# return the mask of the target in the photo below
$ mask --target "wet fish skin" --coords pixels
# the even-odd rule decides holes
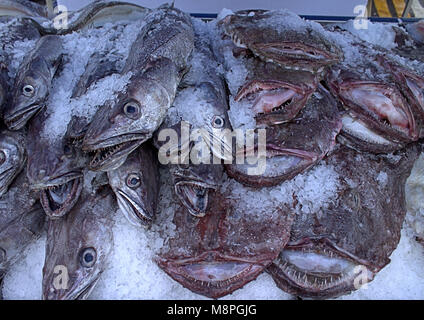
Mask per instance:
[[[9,186],[24,167],[27,159],[27,155],[25,146],[26,142],[25,134],[23,132],[15,131],[10,131],[5,129],[0,132],[0,197],[4,195],[8,191]]]
[[[172,278],[193,292],[215,299],[231,293],[256,278],[277,255],[288,239],[290,227],[293,217],[283,203],[276,208],[264,201],[264,212],[243,212],[239,203],[244,201],[234,196],[232,189],[210,191],[210,202],[205,215],[201,218],[193,217],[184,206],[176,198],[176,194],[171,202],[174,213],[173,221],[176,226],[176,235],[167,242],[155,258],[155,263]],[[261,217],[259,221],[254,218],[255,214]],[[167,184],[166,188],[172,188],[172,183]],[[278,214],[266,214],[277,210]]]
[[[0,111],[2,114],[3,103],[5,103],[8,98],[8,91],[9,93],[8,84],[8,78],[6,66],[0,64]]]
[[[159,164],[155,151],[148,143],[141,146],[127,157],[126,161],[118,168],[112,171],[107,172],[109,183],[115,193],[120,208],[130,223],[139,226],[148,227],[154,222],[158,200],[159,188]]]
[[[271,161],[275,161],[281,169],[279,172],[267,171],[260,175],[253,175],[246,172],[245,165],[240,165],[233,162],[232,164],[225,164],[225,168],[228,175],[244,185],[255,187],[267,187],[274,186],[284,181],[291,179],[298,174],[303,172],[310,168],[327,155],[333,149],[336,144],[336,138],[342,128],[341,115],[338,109],[336,101],[326,89],[320,85],[316,93],[311,96],[306,105],[298,115],[290,122],[270,127],[266,129],[266,167],[271,166]],[[258,141],[256,136],[255,145],[255,150],[258,150]],[[291,158],[294,163],[289,163]]]
[[[43,211],[39,203],[37,194],[29,189],[25,171],[24,169],[13,182],[10,187],[10,191],[0,197],[0,283],[2,278],[12,264],[19,260],[20,256],[28,245],[39,237],[44,230],[45,216]]]
[[[67,134],[52,141],[48,138],[43,136],[49,115],[48,111],[45,109],[32,120],[28,129],[28,135],[33,138],[28,140],[27,145],[28,158],[27,169],[27,173],[30,185],[35,190],[39,190],[41,203],[47,214],[51,219],[56,219],[65,215],[77,201],[82,189],[82,170],[87,166],[88,158],[81,150]]]
[[[293,269],[287,269],[287,260],[280,256],[268,269],[278,286],[284,291],[304,297],[321,298],[337,297],[355,290],[355,279],[361,271],[360,276],[366,276],[369,283],[379,271],[390,262],[389,256],[397,246],[400,239],[400,233],[406,212],[405,195],[405,183],[418,156],[418,148],[414,146],[398,151],[394,156],[376,155],[360,153],[341,145],[332,155],[325,159],[325,163],[334,167],[340,178],[340,184],[338,188],[337,195],[328,208],[320,208],[307,219],[302,219],[302,214],[297,216],[291,230],[290,240],[282,252],[312,252],[329,257],[341,259],[347,263],[352,264],[352,270],[336,281],[339,277],[336,271],[326,273],[322,270],[321,278],[327,277],[328,282],[319,286],[308,276],[308,282],[303,281],[302,277],[295,279]],[[353,270],[353,266],[367,269]],[[303,266],[308,262],[305,256]]]
[[[46,100],[48,96],[52,80],[62,61],[64,52],[62,44],[62,40],[59,36],[51,35],[42,37],[38,42],[36,46],[25,58],[18,71],[15,81],[12,102],[4,111],[4,119],[6,124],[10,130],[20,130],[34,114],[44,107]]]
[[[19,16],[39,18],[43,17],[46,18],[47,16],[47,10],[46,6],[42,6],[36,3],[30,1],[20,0],[0,0],[0,16]]]
[[[124,162],[127,155],[152,136],[162,123],[169,108],[175,97],[177,87],[180,81],[189,56],[193,48],[193,32],[190,19],[186,14],[175,8],[164,6],[157,9],[146,17],[146,25],[140,32],[132,46],[122,73],[132,72],[126,92],[122,92],[115,101],[109,103],[97,113],[84,139],[83,148],[87,151],[98,151],[90,165],[90,169],[108,171],[118,168]],[[126,108],[130,108],[131,114]]]
[[[91,193],[85,190],[80,200],[64,218],[56,220],[50,220],[48,224],[46,253],[43,274],[42,296],[43,300],[63,300],[86,299],[92,291],[104,269],[107,258],[111,251],[113,243],[113,235],[112,231],[113,221],[113,213],[117,210],[112,190],[108,186]],[[66,289],[55,285],[55,279],[57,275],[57,266],[66,272],[69,277]]]
[[[119,94],[117,100],[112,102],[110,106],[104,105],[95,115],[84,138],[83,147],[84,151],[94,151],[104,148],[119,147],[118,151],[108,156],[103,159],[102,150],[98,151],[90,164],[90,170],[110,171],[117,168],[125,161],[126,157],[140,145],[153,136],[153,132],[159,127],[166,115],[167,111],[175,96],[179,77],[174,63],[168,59],[162,58],[150,63],[144,71],[139,72],[131,77],[126,93]],[[127,109],[128,105],[135,108],[134,114],[130,114]],[[111,150],[106,149],[106,153]]]

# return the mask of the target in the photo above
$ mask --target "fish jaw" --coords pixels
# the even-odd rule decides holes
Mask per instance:
[[[176,182],[174,187],[175,193],[178,197],[183,205],[187,208],[190,214],[196,217],[204,217],[206,213],[208,205],[209,195],[209,190],[216,190],[216,186],[211,185],[203,182],[190,180],[191,181],[180,181]]]
[[[366,268],[366,280],[361,283],[372,281],[379,268],[374,267],[369,263],[358,258],[338,247],[332,244],[332,242],[326,238],[312,239],[307,238],[301,240],[296,243],[288,243],[274,262],[269,266],[267,270],[272,276],[278,287],[287,292],[298,295],[302,297],[315,298],[331,298],[346,294],[356,289],[354,281],[362,270],[360,268]]]
[[[44,108],[44,105],[34,104],[27,107],[25,107],[16,112],[12,114],[5,114],[4,116],[4,120],[7,127],[11,130],[19,130],[23,128],[29,120],[30,119],[41,110]]]
[[[321,72],[325,66],[334,64],[340,61],[340,56],[304,43],[296,42],[287,42],[283,41],[281,42],[260,44],[262,43],[256,43],[252,44],[251,49],[256,55],[261,57],[265,61],[279,64],[285,68],[295,70],[301,70],[311,72]]]
[[[156,262],[160,268],[166,272],[171,277],[185,287],[194,292],[211,298],[216,299],[226,295],[242,287],[247,283],[255,279],[263,270],[265,266],[260,260],[254,262],[228,256],[224,256],[216,252],[205,252],[193,259],[189,259],[169,260],[157,257]]]
[[[0,165],[0,196],[4,195],[7,191],[9,186],[17,175],[21,172],[24,166],[27,159],[26,151],[24,147],[25,145],[25,138],[18,132],[5,131],[0,134],[0,151],[3,158]]]
[[[348,79],[349,75],[343,74],[341,75],[331,71],[328,82],[332,93],[339,97],[345,108],[357,118],[364,122],[369,128],[386,139],[404,142],[410,142],[418,139],[418,132],[415,121],[410,108],[400,92],[393,86],[381,82],[353,79]]]
[[[62,217],[68,213],[76,204],[81,194],[83,186],[82,175],[69,181],[65,183],[60,184],[56,184],[53,186],[48,187],[40,191],[40,201],[43,208],[45,212],[50,219],[57,219]],[[56,201],[55,197],[60,198],[59,201]],[[62,192],[57,195],[57,191]]]
[[[143,201],[138,201],[123,191],[118,189],[116,193],[117,197],[117,200],[119,207],[126,217],[133,225],[147,227],[151,226],[154,220],[154,212],[149,212],[145,206],[143,205]]]
[[[265,171],[262,175],[252,175],[248,173],[246,164],[225,164],[225,168],[228,175],[244,185],[255,187],[269,187],[274,186],[284,181],[288,180],[305,171],[316,163],[321,158],[317,153],[298,149],[294,149],[282,148],[270,143],[266,145],[266,166],[269,167],[269,161],[275,162],[274,166],[280,167],[281,171],[276,174],[271,171],[269,174]],[[258,146],[255,146],[253,150],[258,150]]]
[[[301,86],[297,86],[290,83],[276,80],[275,81],[269,80],[262,81],[260,80],[254,80],[246,83],[239,91],[234,101],[240,101],[244,99],[254,100],[252,107],[256,115],[255,117],[258,124],[262,124],[273,125],[287,122],[293,119],[305,105],[316,87],[313,86],[309,88]]]

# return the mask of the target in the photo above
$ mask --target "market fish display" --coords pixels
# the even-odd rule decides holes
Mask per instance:
[[[121,93],[116,100],[111,102],[99,110],[93,120],[85,136],[83,146],[85,151],[95,151],[96,153],[89,165],[92,170],[110,171],[117,168],[124,162],[126,157],[145,141],[152,137],[153,133],[158,129],[175,97],[177,88],[187,64],[188,57],[193,49],[194,36],[190,19],[186,14],[172,7],[165,6],[157,9],[145,17],[146,22],[132,46],[122,73],[132,72],[126,91]],[[160,22],[161,28],[155,27]]]
[[[367,283],[393,259],[390,269],[396,282],[399,255],[409,250],[401,268],[411,261],[411,249],[422,234],[419,206],[407,205],[413,212],[413,237],[404,229],[396,252],[405,215],[404,183],[419,152],[424,134],[422,111],[422,69],[418,50],[400,54],[401,47],[386,49],[364,41],[349,24],[322,27],[285,10],[249,10],[232,13],[225,9],[217,20],[205,23],[167,4],[153,10],[117,1],[96,1],[69,16],[67,28],[56,28],[54,22],[35,13],[0,16],[0,63],[2,80],[0,92],[5,125],[16,130],[0,132],[0,192],[7,226],[0,258],[12,261],[0,266],[7,294],[29,296],[32,289],[39,299],[38,279],[43,299],[84,299],[101,297],[105,290],[114,297],[169,297],[169,287],[177,297],[222,297],[250,283],[246,290],[260,291],[267,274],[251,282],[268,268],[280,288],[296,296],[318,298],[337,297],[357,289],[356,276]],[[49,219],[48,236],[21,253],[40,233],[44,219]],[[408,189],[414,201],[420,198],[419,172],[415,172],[414,188]],[[9,217],[20,214],[20,209],[28,212],[9,224]],[[32,281],[23,281],[21,271]],[[113,292],[113,282],[122,288]],[[233,161],[243,156],[244,164]],[[375,41],[366,30],[367,40]]]
[[[317,210],[305,219],[299,214],[292,227],[290,240],[279,256],[268,269],[279,287],[288,292],[304,297],[325,298],[338,296],[359,288],[358,283],[358,274],[362,276],[360,285],[371,281],[380,270],[390,262],[389,257],[398,244],[403,221],[406,213],[405,194],[405,183],[419,152],[415,146],[399,152],[396,158],[359,153],[345,147],[341,147],[324,161],[332,165],[342,178],[337,196],[328,208]]]
[[[60,300],[83,299],[87,298],[96,284],[104,269],[106,260],[112,247],[113,235],[111,231],[113,224],[113,213],[116,209],[112,190],[107,186],[91,192],[85,190],[80,200],[63,219],[49,220],[48,226],[45,262],[43,269],[43,300]],[[61,285],[57,285],[58,269],[66,277],[60,281]]]
[[[4,109],[4,120],[10,130],[18,130],[25,126],[28,120],[41,109],[45,106],[45,102],[48,96],[52,81],[61,63],[64,52],[61,42],[61,38],[57,36],[52,35],[42,37],[37,43],[36,47],[26,56],[18,72],[15,80],[12,103]]]
[[[157,157],[154,149],[149,145],[145,144],[128,156],[125,162],[117,169],[107,172],[109,183],[115,193],[119,207],[128,220],[133,224],[137,226],[150,226],[154,221],[156,214],[159,190],[159,174]]]

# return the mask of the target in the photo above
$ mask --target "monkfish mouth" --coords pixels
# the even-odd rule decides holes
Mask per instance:
[[[175,261],[167,261],[160,259],[159,266],[173,278],[184,286],[195,292],[199,293],[212,298],[218,298],[227,294],[241,287],[248,282],[256,278],[263,270],[266,266],[259,262],[255,262],[222,255],[216,253],[206,252],[197,258]]]
[[[371,281],[375,274],[375,268],[368,263],[332,245],[328,245],[325,241],[311,242],[304,244],[293,244],[289,243],[274,261],[270,269],[272,274],[280,280],[284,281],[288,287],[295,288],[297,292],[302,296],[309,297],[323,297],[336,295],[344,290],[351,291],[355,289],[360,289],[355,287],[355,281],[360,278],[361,282],[358,285],[366,283]]]
[[[379,83],[367,81],[360,81],[353,83],[349,83],[343,84],[340,88],[340,94],[343,100],[352,102],[361,108],[368,116],[372,120],[377,123],[380,127],[394,130],[411,139],[416,139],[417,135],[414,118],[411,111],[399,92],[395,88]]]
[[[311,92],[307,92],[303,89],[288,83],[280,81],[268,81],[254,80],[247,83],[240,89],[234,101],[245,101],[250,104],[255,116],[257,122],[266,122],[272,124],[277,124],[287,122],[293,119],[297,114],[306,104]]]

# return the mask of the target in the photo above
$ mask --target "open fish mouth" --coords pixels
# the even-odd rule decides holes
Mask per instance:
[[[34,104],[34,105],[16,112],[14,114],[10,115],[5,115],[4,118],[5,123],[10,130],[19,130],[24,127],[28,120],[31,118],[45,106],[42,105]]]
[[[363,275],[362,283],[371,281],[375,274],[373,267],[350,254],[340,249],[335,246],[329,245],[324,241],[317,242],[313,241],[305,244],[288,244],[269,268],[269,270],[278,284],[281,284],[290,291],[305,297],[328,297],[340,294],[344,290],[350,291],[354,289],[354,282],[360,272],[367,271]]]
[[[182,203],[189,211],[189,213],[196,217],[204,217],[206,213],[208,204],[209,196],[209,191],[217,188],[209,184],[195,181],[180,181],[175,184],[175,192],[178,197]]]
[[[241,287],[248,282],[256,278],[263,270],[265,265],[236,258],[225,256],[215,253],[206,252],[194,259],[181,260],[177,261],[166,261],[163,259],[158,259],[158,265],[174,279],[185,287],[189,286],[190,290],[212,298],[219,298]]]
[[[300,42],[274,42],[276,43],[252,44],[252,50],[269,61],[284,65],[285,68],[289,69],[309,71],[313,71],[321,67],[338,62],[340,60],[340,56]],[[295,61],[291,66],[290,61]]]
[[[302,89],[285,82],[279,81],[269,81],[253,80],[245,84],[239,91],[234,101],[240,101],[244,99],[252,102],[252,106],[257,122],[270,122],[270,124],[278,124],[291,121],[305,105],[312,92],[306,92]]]
[[[118,188],[117,193],[117,198],[118,204],[121,209],[128,220],[133,224],[137,226],[141,225],[146,227],[151,225],[153,221],[154,217],[144,208],[138,202],[134,200],[124,192]]]
[[[266,144],[266,157],[258,155],[258,151],[254,154],[255,150],[259,150],[257,145],[252,148],[248,148],[237,153],[237,158],[244,156],[244,164],[232,163],[234,164],[225,165],[228,175],[237,181],[243,184],[254,187],[268,187],[273,186],[281,182],[292,178],[312,166],[321,156],[313,152],[298,149],[282,148],[272,144]]]
[[[89,165],[90,170],[97,171],[108,171],[113,170],[119,167],[124,163],[127,156],[141,145],[146,139],[142,138],[143,139],[138,139],[124,142],[110,146],[100,147],[99,149],[93,150],[95,153]]]
[[[81,193],[83,185],[82,181],[82,177],[78,177],[61,184],[52,185],[45,188],[40,191],[40,201],[43,208],[46,214],[52,219],[56,219],[62,217],[68,213],[76,203]]]
[[[415,140],[418,136],[415,121],[410,110],[401,95],[396,89],[384,84],[370,81],[359,81],[352,83],[345,83],[341,85],[339,90],[340,96],[346,105],[352,106],[352,103],[358,106],[362,109],[362,113],[367,114],[370,121],[376,122],[376,131],[377,127],[389,129],[391,132],[395,131],[400,134],[395,138],[406,140]],[[352,110],[355,114],[359,111]]]

